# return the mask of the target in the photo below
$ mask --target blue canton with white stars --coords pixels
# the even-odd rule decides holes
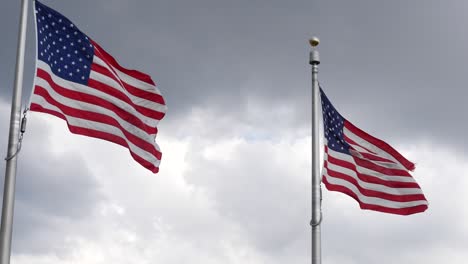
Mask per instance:
[[[343,132],[344,123],[345,119],[341,116],[328,99],[322,89],[320,89],[321,99],[322,103],[322,107],[324,130],[324,135],[328,142],[328,147],[333,150],[346,154],[350,154],[349,150],[350,146],[349,144],[345,142]]]
[[[77,28],[72,22],[56,11],[42,4],[36,0],[35,3],[36,10],[38,59],[48,64],[54,74],[66,80],[83,84],[87,84],[89,78],[94,51],[94,47],[88,37]]]

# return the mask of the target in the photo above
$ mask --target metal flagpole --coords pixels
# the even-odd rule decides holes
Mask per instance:
[[[319,128],[320,99],[318,77],[318,66],[320,63],[319,54],[316,48],[319,43],[319,39],[315,37],[309,40],[312,47],[309,62],[312,67],[312,190],[311,194],[312,206],[312,219],[310,223],[312,230],[311,238],[312,256],[312,264],[321,264],[321,230],[320,225],[322,220],[321,207],[321,186],[320,163]]]
[[[9,264],[10,262],[11,247],[14,205],[15,189],[16,176],[18,144],[20,131],[21,115],[21,99],[23,80],[24,63],[25,45],[27,20],[28,4],[29,0],[21,0],[21,12],[19,28],[18,42],[16,62],[15,77],[14,88],[12,98],[11,112],[10,119],[9,138],[6,162],[2,212],[0,234],[0,264]]]

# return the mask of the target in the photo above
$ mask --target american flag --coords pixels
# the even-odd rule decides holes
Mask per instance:
[[[120,66],[115,59],[90,38],[78,29],[75,24],[59,13],[36,0],[35,5],[35,15],[37,42],[36,76],[34,83],[34,89],[31,99],[30,110],[51,114],[65,120],[71,132],[110,141],[128,148],[133,158],[140,164],[154,173],[158,173],[161,156],[161,152],[155,141],[158,123],[164,116],[167,109],[163,97],[149,75]]]
[[[408,215],[425,211],[428,207],[428,203],[421,189],[409,172],[414,170],[415,166],[387,143],[370,135],[358,128],[341,116],[328,99],[324,92],[320,89],[321,96],[325,143],[324,167],[322,180],[328,190],[342,192],[354,198],[359,204],[361,208],[388,213],[403,215]]]

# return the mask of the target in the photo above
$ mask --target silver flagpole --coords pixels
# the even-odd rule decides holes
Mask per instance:
[[[9,264],[10,262],[11,247],[14,205],[17,159],[18,144],[20,131],[21,115],[21,99],[23,80],[25,45],[27,20],[28,4],[29,0],[21,0],[21,14],[20,18],[18,42],[16,63],[14,89],[13,91],[12,100],[10,120],[9,137],[5,175],[2,212],[0,234],[0,264]]]
[[[321,207],[321,187],[320,163],[319,128],[319,115],[321,111],[318,77],[318,66],[320,63],[319,54],[316,48],[319,43],[319,39],[315,37],[309,40],[312,47],[310,54],[310,58],[309,62],[312,67],[312,190],[311,194],[312,206],[312,219],[310,223],[312,228],[311,242],[312,252],[312,264],[321,264],[321,230],[320,225],[322,220]]]

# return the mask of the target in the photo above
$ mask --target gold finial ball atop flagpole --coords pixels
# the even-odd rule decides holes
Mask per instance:
[[[313,38],[309,39],[309,42],[312,47],[316,47],[318,46],[320,42],[319,38],[315,37],[311,37]]]

